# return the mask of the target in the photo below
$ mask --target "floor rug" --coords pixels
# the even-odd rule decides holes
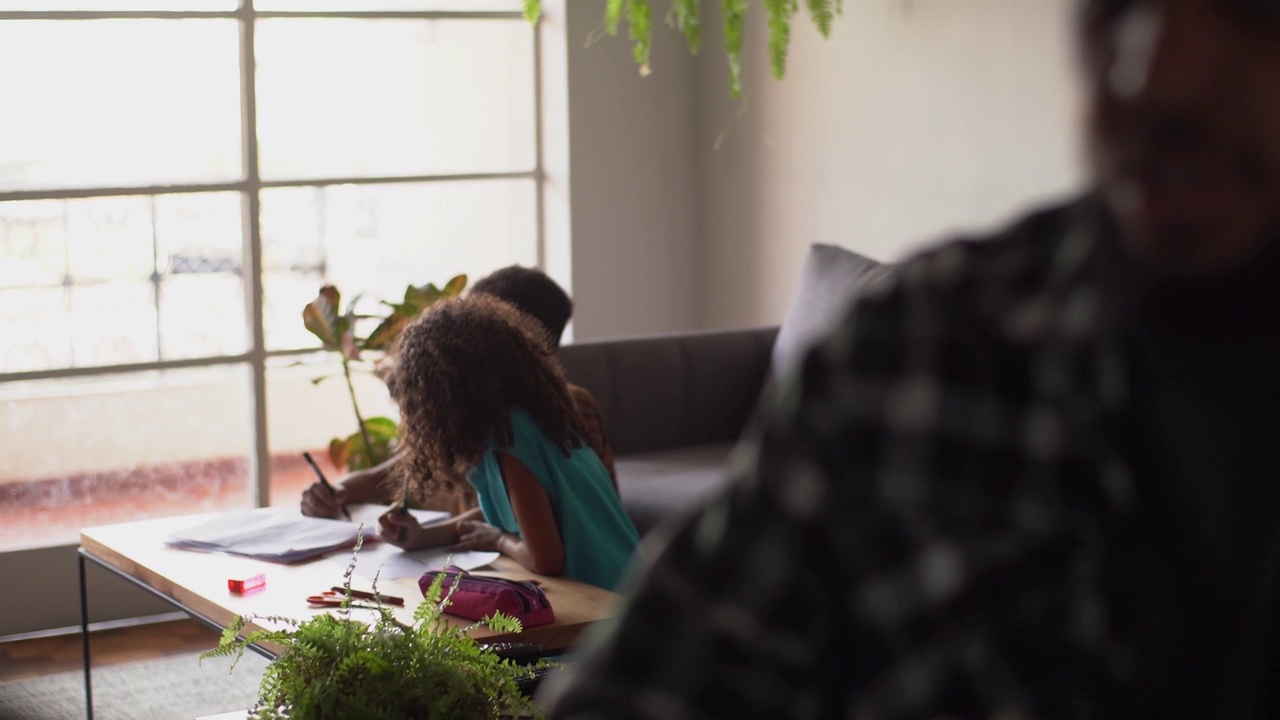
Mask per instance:
[[[93,668],[92,676],[95,720],[182,720],[249,708],[255,701],[258,685],[268,661],[252,653],[246,653],[232,673],[228,672],[232,662],[231,658],[217,658],[201,661],[195,653],[172,656],[168,658]],[[31,679],[0,683],[0,720],[69,720],[86,717],[83,672],[77,671],[49,675]]]

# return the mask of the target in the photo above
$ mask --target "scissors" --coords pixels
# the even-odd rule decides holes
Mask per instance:
[[[316,607],[322,607],[326,606],[339,607],[347,598],[346,592],[341,588],[333,588],[316,595],[310,595],[306,599],[309,604]],[[400,606],[404,604],[403,598],[386,595],[378,595],[371,593],[352,589],[350,593],[353,600],[379,600],[384,604]]]

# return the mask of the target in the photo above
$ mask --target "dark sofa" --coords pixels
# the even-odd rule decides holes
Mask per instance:
[[[745,426],[766,381],[777,327],[734,331],[699,332],[587,342],[562,347],[560,357],[569,380],[588,389],[599,404],[614,452],[620,493],[625,508],[642,535],[667,516],[696,504],[725,483],[724,460]]]
[[[694,508],[727,482],[724,461],[745,427],[765,387],[793,367],[805,350],[819,337],[853,297],[889,275],[891,267],[839,247],[814,244],[806,257],[797,290],[781,327],[684,333],[586,342],[562,347],[559,354],[569,380],[588,389],[599,403],[613,448],[622,503],[642,536],[666,518]]]

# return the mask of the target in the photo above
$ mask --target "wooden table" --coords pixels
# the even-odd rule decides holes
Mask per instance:
[[[311,608],[304,598],[342,583],[342,575],[351,553],[347,550],[336,551],[322,558],[298,565],[285,565],[225,555],[166,548],[163,541],[168,535],[208,520],[216,515],[198,515],[148,520],[81,530],[80,583],[87,715],[92,720],[92,709],[88,622],[88,601],[84,580],[85,562],[92,562],[165,599],[193,617],[217,628],[227,628],[237,615],[278,615],[302,620],[332,610]],[[618,596],[612,592],[566,578],[535,575],[504,556],[490,566],[476,570],[482,574],[540,582],[556,614],[556,623],[529,628],[518,635],[497,633],[486,629],[473,632],[475,637],[493,641],[514,640],[539,644],[547,653],[570,648],[589,624],[612,615]],[[380,592],[405,598],[405,606],[395,610],[398,619],[409,624],[422,596],[414,577],[379,581]],[[265,572],[266,587],[242,596],[229,592],[226,580]],[[280,648],[268,646],[254,649],[271,659]],[[456,625],[468,625],[472,621],[445,616]],[[368,589],[367,584],[353,577],[353,587]],[[252,622],[249,629],[263,626]]]

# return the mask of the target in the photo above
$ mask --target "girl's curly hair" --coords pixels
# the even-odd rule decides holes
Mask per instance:
[[[401,414],[400,457],[391,481],[409,488],[418,499],[453,491],[482,457],[492,439],[507,445],[514,440],[509,412],[516,406],[528,412],[546,436],[567,455],[582,444],[576,408],[566,387],[563,372],[543,332],[532,319],[497,298],[481,294],[437,301],[406,329],[399,340],[396,363],[386,382]]]

